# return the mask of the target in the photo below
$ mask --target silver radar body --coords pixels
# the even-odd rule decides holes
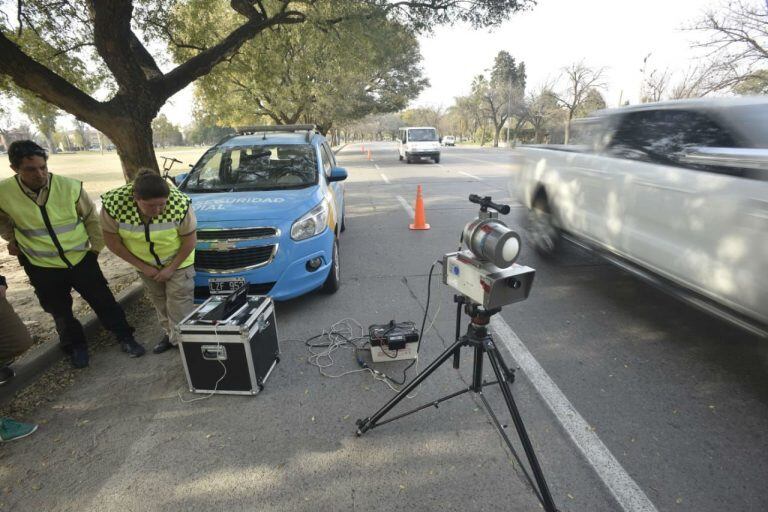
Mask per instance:
[[[482,197],[472,194],[469,201],[481,205],[478,217],[465,226],[462,236],[463,250],[443,255],[443,282],[482,307],[490,310],[527,299],[531,289],[535,273],[533,268],[516,263],[521,247],[521,240],[519,235],[498,218],[499,212],[507,214],[509,210],[509,206],[493,204],[490,197]],[[498,211],[488,211],[489,207]]]

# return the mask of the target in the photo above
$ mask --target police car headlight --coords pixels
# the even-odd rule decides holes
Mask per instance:
[[[291,238],[294,240],[303,240],[317,235],[323,232],[327,226],[329,214],[329,206],[327,201],[323,201],[292,224],[291,231]]]

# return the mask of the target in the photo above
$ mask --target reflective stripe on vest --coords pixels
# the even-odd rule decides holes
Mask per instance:
[[[164,267],[178,254],[182,241],[178,231],[179,226],[186,216],[191,202],[190,198],[172,187],[164,211],[147,223],[143,222],[133,195],[133,184],[128,184],[108,192],[102,196],[102,204],[106,211],[118,223],[118,233],[127,249],[134,255],[146,263],[158,267]],[[194,251],[180,264],[179,268],[187,267],[194,263]]]
[[[21,251],[33,265],[48,268],[71,268],[83,259],[90,247],[88,234],[76,208],[82,189],[82,182],[69,178],[50,174],[48,196],[44,205],[40,206],[24,192],[17,176],[0,181],[0,201],[3,211],[10,216],[13,222],[15,239]]]

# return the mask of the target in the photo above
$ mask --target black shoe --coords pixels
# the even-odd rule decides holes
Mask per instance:
[[[77,346],[72,348],[72,352],[70,358],[72,366],[77,369],[81,369],[87,367],[89,363],[89,357],[87,349],[85,346],[81,347]]]
[[[153,349],[154,354],[159,354],[173,348],[177,348],[175,345],[171,344],[168,336],[166,335]]]
[[[15,372],[10,366],[6,365],[4,366],[0,366],[0,385],[4,385],[9,381],[15,376]]]
[[[133,339],[129,340],[121,343],[121,347],[123,352],[125,352],[132,358],[140,357],[145,354],[145,348],[140,344]]]

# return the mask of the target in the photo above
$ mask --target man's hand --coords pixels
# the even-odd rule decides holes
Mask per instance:
[[[169,267],[165,267],[156,274],[153,278],[156,282],[163,283],[169,281],[173,276],[175,270]]]
[[[149,265],[144,265],[140,270],[144,276],[154,279],[155,277],[159,272],[159,270]]]
[[[7,287],[4,285],[0,285],[0,298],[4,298],[6,297],[6,293]]]
[[[14,256],[18,256],[20,253],[18,246],[15,241],[10,241],[12,242],[8,242],[7,248],[9,255]]]

